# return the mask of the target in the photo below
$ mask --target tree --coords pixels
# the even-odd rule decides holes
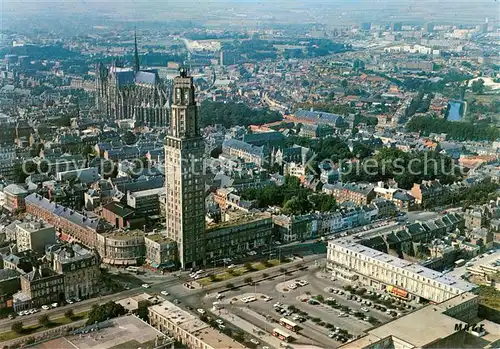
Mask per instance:
[[[14,322],[11,326],[11,330],[16,333],[19,334],[23,333],[24,329],[24,326],[22,321],[16,321],[18,322]]]
[[[251,277],[246,277],[244,280],[245,283],[251,283],[253,281]]]
[[[88,318],[86,325],[90,325],[96,323],[125,314],[127,312],[123,306],[112,301],[110,301],[104,304],[93,306],[89,313]]]
[[[226,286],[226,288],[230,289],[234,288],[234,284],[230,283],[227,283]]]
[[[38,320],[39,325],[46,327],[50,324],[51,321],[50,320],[48,315],[44,314],[39,317]]]
[[[324,297],[322,295],[318,295],[315,297],[317,301],[322,302],[320,303],[324,302]]]
[[[72,320],[74,317],[74,311],[72,309],[68,309],[65,313],[66,314],[64,314],[66,318]]]
[[[131,145],[136,143],[137,141],[137,136],[131,131],[129,130],[121,137],[123,142],[128,145]]]
[[[341,87],[342,86],[344,90],[346,90],[348,86],[348,81],[345,79],[343,79],[341,83]]]
[[[479,79],[477,80],[472,82],[471,87],[472,92],[478,94],[483,94],[484,92],[484,81],[483,79]]]
[[[148,309],[152,304],[150,301],[146,300],[142,300],[138,302],[138,307],[136,311],[136,315],[143,320],[147,322],[148,322],[149,318],[148,317]]]
[[[255,269],[251,263],[249,262],[248,262],[244,264],[245,269],[248,271],[254,271]]]

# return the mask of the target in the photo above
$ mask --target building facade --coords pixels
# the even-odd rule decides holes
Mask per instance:
[[[205,178],[203,172],[204,141],[199,128],[198,111],[195,99],[193,78],[187,75],[186,71],[182,70],[174,80],[173,104],[171,108],[171,121],[165,141],[166,224],[168,237],[177,242],[178,251],[181,268],[187,268],[204,264],[205,254],[204,250],[205,210]]]
[[[63,275],[64,283],[64,291],[65,299],[76,298],[88,298],[98,293],[100,288],[100,274],[99,259],[96,253],[92,250],[84,248],[77,244],[63,246],[54,246],[46,251],[47,258],[51,261],[53,270],[57,273]]]
[[[42,253],[45,251],[45,246],[56,243],[56,232],[54,226],[47,224],[42,221],[37,222],[25,222],[17,224],[16,229],[16,241],[18,252],[21,252],[27,250],[31,250]]]
[[[339,182],[334,184],[325,184],[321,190],[325,193],[334,196],[337,202],[340,203],[348,201],[352,201],[359,206],[369,204],[376,194],[374,190],[374,186],[369,184],[343,183]]]
[[[269,214],[244,214],[225,222],[208,226],[206,231],[205,246],[207,258],[208,260],[220,259],[231,256],[242,255],[249,251],[269,247],[272,237],[272,220]]]
[[[55,272],[48,268],[38,267],[31,272],[20,276],[21,290],[20,292],[14,295],[14,308],[16,311],[24,309],[29,309],[34,307],[38,307],[56,302],[60,302],[64,300],[64,276]]]
[[[121,230],[97,235],[97,246],[96,248],[103,263],[115,265],[136,265],[139,258],[144,258],[145,252],[144,232],[139,230],[131,230],[129,231]]]
[[[420,300],[422,298],[434,302],[441,302],[458,295],[473,290],[476,286],[462,280],[395,257],[359,244],[347,238],[336,239],[328,242],[327,267],[336,276],[358,282],[364,285],[388,292],[407,300],[412,299]]]
[[[162,234],[157,233],[155,234],[147,235],[144,240],[145,244],[145,250],[146,262],[155,268],[170,267],[175,265],[175,261],[177,257],[177,246],[176,242],[168,238]]]

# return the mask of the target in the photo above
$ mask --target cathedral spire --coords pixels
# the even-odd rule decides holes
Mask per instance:
[[[136,29],[134,29],[134,69],[136,72],[140,70],[140,65],[138,51],[137,40],[137,36]]]

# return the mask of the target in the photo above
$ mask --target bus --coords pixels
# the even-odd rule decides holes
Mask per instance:
[[[136,274],[139,270],[139,267],[131,266],[129,266],[125,269],[130,272],[135,272]]]
[[[278,338],[283,341],[288,342],[290,342],[293,338],[292,336],[284,331],[277,328],[276,328],[274,329],[273,330],[272,335]]]
[[[460,267],[464,265],[465,265],[466,261],[464,259],[460,259],[456,261],[455,262],[455,267]]]
[[[281,318],[279,322],[281,326],[285,327],[286,328],[295,332],[298,331],[298,325],[291,321],[285,318]]]

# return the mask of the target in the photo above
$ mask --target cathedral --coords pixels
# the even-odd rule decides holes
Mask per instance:
[[[144,126],[153,127],[166,127],[168,123],[169,99],[169,90],[165,82],[159,78],[157,70],[153,69],[140,69],[139,57],[137,47],[137,39],[135,36],[134,67],[130,68],[119,67],[115,64],[109,67],[105,67],[102,63],[98,64],[96,71],[96,107],[101,112],[110,120],[116,121],[125,120],[133,121],[135,127],[140,127]]]

